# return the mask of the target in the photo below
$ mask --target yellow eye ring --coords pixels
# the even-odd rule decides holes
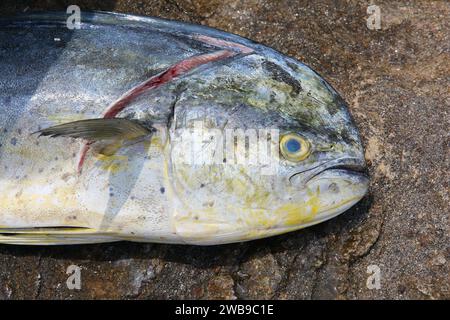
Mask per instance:
[[[293,162],[297,162],[301,161],[305,159],[309,156],[311,147],[308,141],[302,137],[298,135],[293,133],[289,133],[282,136],[280,140],[280,150],[284,158],[288,160]]]

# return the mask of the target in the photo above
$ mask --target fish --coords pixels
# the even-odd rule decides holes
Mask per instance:
[[[344,100],[321,76],[306,65],[273,49],[239,36],[204,26],[156,18],[108,12],[82,12],[78,28],[67,28],[68,14],[57,12],[24,14],[0,19],[0,243],[23,245],[56,245],[130,241],[198,245],[215,245],[259,239],[297,230],[326,221],[346,211],[366,195],[369,184],[361,139]]]

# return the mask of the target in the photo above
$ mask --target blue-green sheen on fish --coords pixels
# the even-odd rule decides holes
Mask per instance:
[[[274,50],[241,37],[206,27],[161,19],[109,13],[81,13],[81,29],[69,30],[65,24],[68,15],[60,13],[41,13],[0,20],[0,243],[45,245],[107,242],[120,240],[207,245],[252,240],[296,230],[325,221],[347,210],[366,194],[368,186],[362,145],[356,128],[343,100],[329,84],[307,66]],[[237,133],[252,134],[240,141]],[[205,135],[197,135],[199,127]]]

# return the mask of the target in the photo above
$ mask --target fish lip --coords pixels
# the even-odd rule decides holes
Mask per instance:
[[[328,161],[315,167],[308,170],[295,173],[289,177],[289,180],[300,174],[307,174],[304,181],[305,184],[317,176],[325,172],[325,171],[338,169],[339,170],[345,171],[349,174],[358,175],[365,178],[369,178],[365,161],[363,158],[351,157],[344,157]]]
[[[367,170],[366,165],[364,160],[359,158],[354,157],[351,157],[347,158],[341,158],[330,162],[325,164],[325,167],[321,172],[328,170],[337,169],[367,174]]]

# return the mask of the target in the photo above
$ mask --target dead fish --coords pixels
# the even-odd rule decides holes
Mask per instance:
[[[325,221],[345,211],[359,201],[367,193],[368,183],[361,141],[344,101],[330,85],[309,67],[274,50],[241,37],[203,26],[140,16],[96,12],[82,14],[80,29],[69,30],[66,25],[67,15],[60,13],[41,13],[0,20],[0,243],[46,245],[92,243],[126,240],[134,241],[210,245],[257,239],[296,230]]]

